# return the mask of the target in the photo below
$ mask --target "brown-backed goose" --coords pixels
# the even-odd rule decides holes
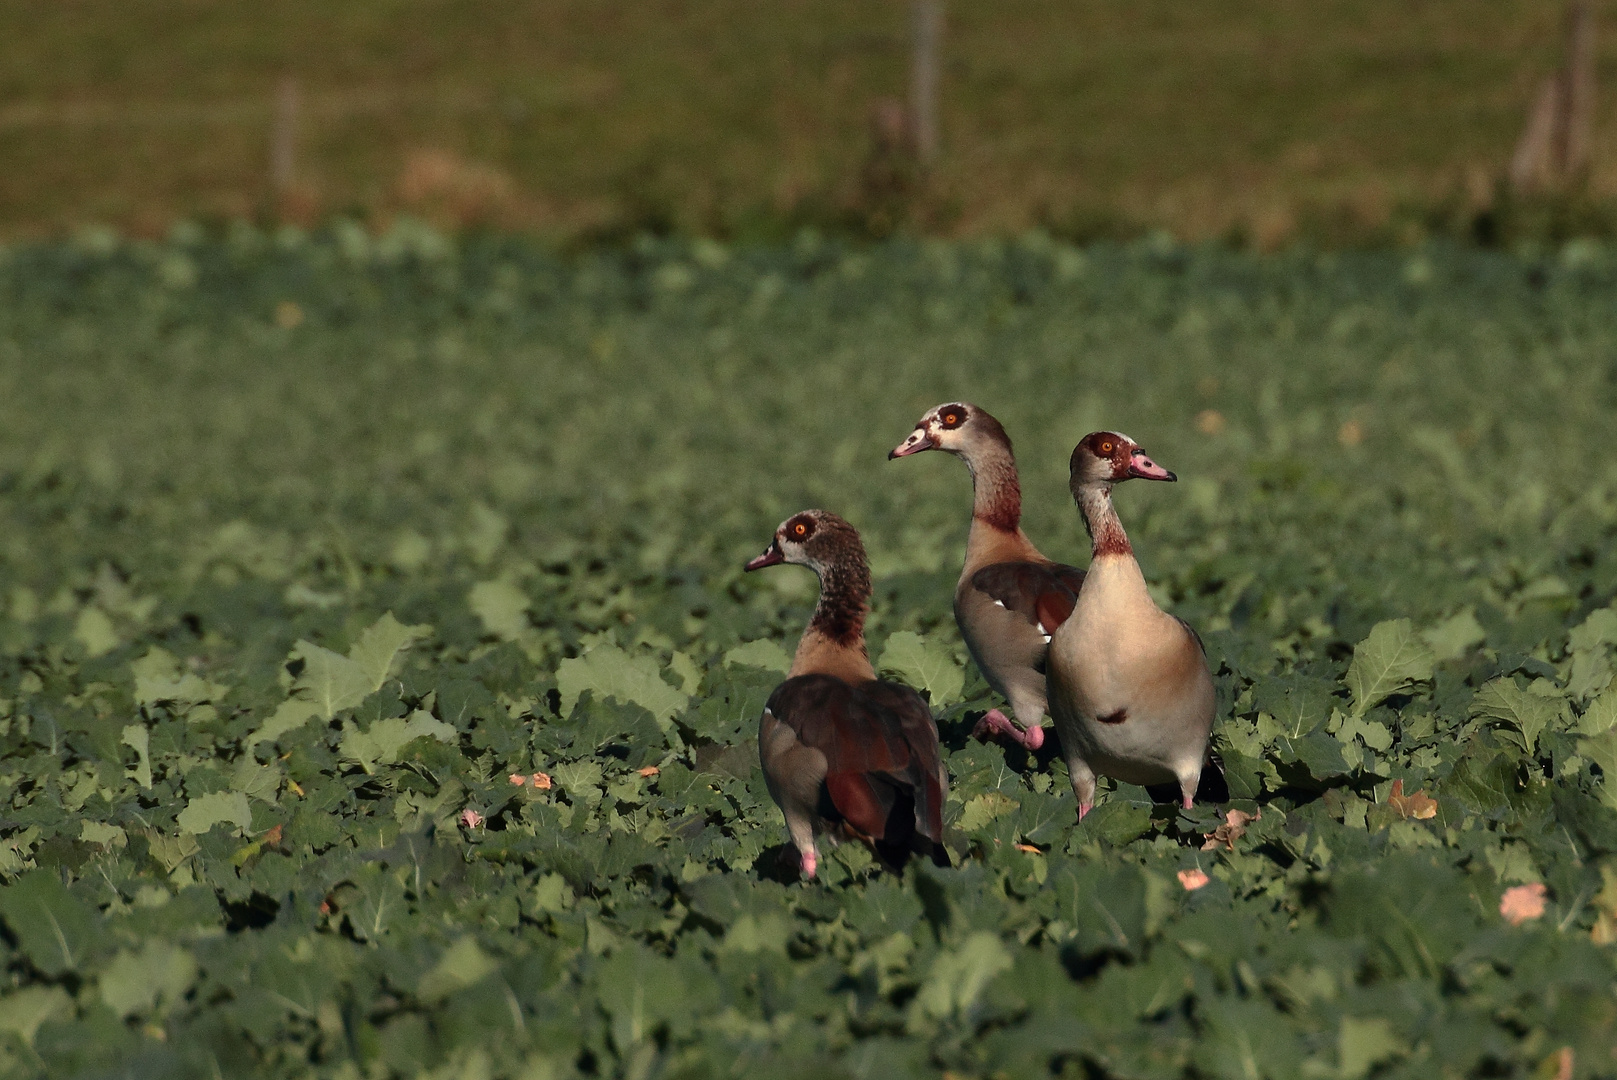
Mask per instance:
[[[1185,622],[1163,612],[1152,599],[1112,502],[1112,485],[1133,478],[1174,481],[1175,475],[1154,463],[1132,439],[1113,431],[1087,435],[1073,451],[1070,466],[1070,487],[1093,541],[1093,556],[1071,617],[1054,633],[1048,660],[1049,702],[1082,816],[1093,806],[1097,773],[1138,785],[1175,782],[1188,809],[1197,790],[1215,709],[1215,689],[1199,638]]]
[[[1015,725],[998,709],[991,710],[979,724],[978,735],[1002,732],[1031,750],[1042,746],[1046,695],[1045,658],[1051,635],[1072,611],[1085,572],[1050,560],[1037,550],[1020,528],[1021,494],[1011,442],[1000,422],[978,406],[962,402],[940,405],[924,415],[908,438],[888,455],[890,459],[937,448],[963,458],[973,479],[974,503],[964,566],[954,596],[954,609],[962,638],[989,685],[1009,701]]]
[[[783,812],[790,837],[801,856],[802,875],[814,878],[818,862],[815,834],[863,840],[886,866],[899,866],[911,851],[926,854],[942,865],[949,864],[942,842],[942,807],[948,791],[936,729],[927,703],[910,687],[876,679],[865,649],[863,629],[871,588],[865,551],[856,530],[842,518],[822,510],[807,510],[787,519],[777,530],[770,546],[744,568],[749,571],[784,562],[813,568],[820,580],[819,602],[799,644],[787,679],[773,692],[762,715],[759,740],[761,762],[770,793]]]

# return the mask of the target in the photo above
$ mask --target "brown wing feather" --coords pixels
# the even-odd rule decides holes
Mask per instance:
[[[978,570],[971,578],[973,587],[1039,626],[1045,634],[1052,634],[1071,614],[1085,575],[1084,571],[1063,564],[1027,562],[996,563]]]
[[[926,702],[910,687],[880,680],[864,683],[859,689],[897,720],[910,755],[909,764],[902,777],[912,794],[915,805],[915,830],[935,842],[942,842],[942,810],[947,794],[945,773],[942,764],[936,725]]]
[[[800,742],[821,751],[828,767],[823,786],[828,807],[854,833],[873,842],[902,842],[916,831],[936,842],[942,839],[941,813],[944,797],[936,730],[925,702],[912,689],[876,680],[854,686],[828,675],[806,675],[787,680],[771,696],[767,708],[778,721],[791,727]]]

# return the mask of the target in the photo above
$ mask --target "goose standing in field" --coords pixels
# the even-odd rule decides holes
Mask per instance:
[[[1117,432],[1096,432],[1085,437],[1073,451],[1070,466],[1070,488],[1093,541],[1093,556],[1072,614],[1054,633],[1048,660],[1050,703],[1082,817],[1093,807],[1097,773],[1140,786],[1176,782],[1186,808],[1191,806],[1204,764],[1215,707],[1215,689],[1199,637],[1185,622],[1163,612],[1152,599],[1112,502],[1112,485],[1133,478],[1174,482],[1177,476],[1153,462],[1133,440]]]
[[[949,865],[942,843],[942,810],[948,787],[936,729],[927,703],[910,687],[877,679],[864,646],[863,629],[871,588],[865,551],[856,530],[842,518],[821,510],[807,510],[788,519],[777,529],[770,547],[744,567],[749,571],[786,562],[808,567],[819,576],[820,597],[786,679],[770,696],[761,719],[758,750],[769,791],[783,814],[805,878],[814,878],[818,863],[816,833],[865,841],[885,866],[899,866],[911,852],[929,855],[940,865]]]
[[[974,734],[984,737],[1002,732],[1032,751],[1043,744],[1042,719],[1047,708],[1045,662],[1051,635],[1072,612],[1085,572],[1044,557],[1020,529],[1021,493],[1011,442],[1001,424],[990,414],[969,402],[939,405],[924,415],[908,438],[888,455],[890,459],[934,449],[952,453],[964,460],[973,479],[974,503],[965,562],[954,596],[954,614],[968,650],[990,686],[1009,701],[1015,724],[996,708],[985,715]]]

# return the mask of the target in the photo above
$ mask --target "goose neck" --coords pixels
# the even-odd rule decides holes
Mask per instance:
[[[1113,505],[1110,483],[1092,483],[1084,485],[1077,490],[1077,503],[1093,543],[1092,556],[1097,559],[1107,556],[1132,556],[1131,546]]]
[[[973,518],[1001,531],[1014,532],[1020,527],[1021,495],[1018,474],[1011,448],[998,442],[986,440],[978,443],[962,454],[973,481],[974,495]]]

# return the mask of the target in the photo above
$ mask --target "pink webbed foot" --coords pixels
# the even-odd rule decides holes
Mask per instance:
[[[817,868],[817,853],[811,849],[802,853],[801,860],[801,872],[803,877],[808,880],[815,879]]]
[[[1001,710],[993,709],[984,715],[973,730],[973,737],[981,741],[988,741],[997,736],[1002,735],[1031,751],[1036,750],[1044,743],[1044,728],[1037,726],[1028,728],[1025,732],[1017,727]]]

